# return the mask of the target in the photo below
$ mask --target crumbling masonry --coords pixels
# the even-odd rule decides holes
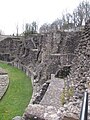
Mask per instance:
[[[83,94],[83,92],[87,90],[89,91],[90,73],[89,67],[90,65],[90,50],[89,52],[90,46],[90,22],[89,20],[86,24],[84,29],[79,31],[63,32],[65,31],[53,31],[49,33],[41,34],[36,34],[32,35],[25,39],[22,37],[15,37],[9,36],[2,39],[1,38],[0,45],[0,59],[5,61],[21,69],[29,76],[30,76],[33,84],[33,94],[32,99],[30,103],[26,109],[24,115],[23,113],[23,118],[19,118],[21,119],[28,120],[31,118],[41,120],[50,120],[73,119],[79,119],[79,117],[81,106]],[[59,100],[60,96],[58,95],[62,93],[63,89],[70,89],[68,88],[72,87],[74,91],[73,97],[67,98],[63,107]],[[67,75],[63,76],[62,73],[65,73],[66,68],[67,69],[71,70],[70,71],[69,75]],[[65,77],[64,80],[60,78]],[[18,118],[13,119],[14,120]],[[66,82],[66,87],[65,85]],[[59,94],[58,93],[59,90]]]

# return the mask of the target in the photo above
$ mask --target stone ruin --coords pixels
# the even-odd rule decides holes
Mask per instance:
[[[69,86],[73,86],[74,90],[74,94],[72,100],[71,99],[72,103],[76,102],[78,104],[75,104],[79,107],[77,108],[81,108],[81,106],[83,94],[86,91],[88,91],[89,94],[88,105],[89,103],[88,108],[88,120],[90,120],[90,20],[88,20],[82,33],[81,36],[79,44],[76,50],[75,51],[76,56],[74,58],[72,62],[72,65],[71,69],[69,77],[68,75],[68,80],[70,84]],[[79,101],[78,103],[75,101]]]
[[[89,81],[90,75],[89,73],[90,71],[89,67],[90,63],[90,50],[89,52],[90,46],[90,19],[86,24],[84,29],[80,31],[65,32],[63,31],[54,31],[49,33],[41,34],[36,34],[32,35],[25,39],[22,37],[11,37],[9,36],[0,40],[0,59],[7,62],[12,65],[17,67],[17,68],[21,69],[31,78],[33,86],[33,93],[32,98],[22,117],[16,116],[18,117],[13,118],[13,120],[27,120],[31,119],[36,120],[79,120],[80,113],[81,107],[82,102],[83,92],[87,90],[90,94],[89,86],[90,88],[90,79]],[[60,97],[63,92],[69,90],[69,88],[73,88],[73,96],[68,97],[67,95],[65,98],[65,102],[63,106],[60,99]],[[68,73],[65,71],[69,70],[69,72]],[[89,118],[90,120],[90,114],[89,116],[88,120]],[[62,74],[67,73],[64,75]]]

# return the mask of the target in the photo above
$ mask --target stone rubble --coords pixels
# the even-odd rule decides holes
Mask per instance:
[[[24,119],[27,120],[33,118],[38,118],[35,120],[59,120],[64,116],[62,116],[60,111],[57,111],[55,107],[51,106],[44,106],[37,104],[31,105],[33,104],[29,104],[29,105],[26,110],[23,116]]]
[[[72,103],[73,103],[78,100],[79,102],[80,103],[76,103],[76,105],[79,110],[78,112],[78,110],[74,112],[77,113],[79,116],[80,114],[81,106],[82,102],[83,94],[85,91],[88,91],[90,97],[90,20],[88,20],[82,33],[79,45],[78,46],[78,47],[75,52],[76,56],[76,58],[75,56],[72,62],[71,72],[67,79],[69,79],[70,83],[74,88],[74,94],[72,99]],[[88,113],[88,119],[89,120],[90,120],[90,114]],[[90,103],[90,100],[89,98],[88,102]],[[72,108],[76,110],[76,108],[74,107]],[[90,105],[89,103],[88,107],[90,107]],[[90,111],[88,111],[89,113]]]

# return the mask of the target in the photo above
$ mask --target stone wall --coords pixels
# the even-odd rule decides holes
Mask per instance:
[[[89,57],[90,57],[89,53],[90,55],[90,23],[89,23],[90,21],[88,21],[85,26],[85,29],[84,29],[82,34],[80,40],[78,47],[75,52],[76,55],[73,60],[72,63],[71,73],[69,77],[70,81],[72,81],[73,85],[75,89],[75,94],[76,98],[82,98],[83,94],[83,93],[87,88],[88,90],[88,83],[90,82],[89,80],[90,74],[89,76],[90,72],[89,74],[90,70],[89,69],[90,62]]]
[[[0,60],[7,61],[11,61],[15,59],[18,53],[18,50],[19,46],[22,42],[22,40],[21,42],[19,38],[15,39],[11,37],[8,37],[4,39],[5,40],[0,41]]]
[[[51,74],[57,74],[59,71],[61,74],[61,69],[62,71],[64,67],[67,66],[67,68],[71,66],[71,62],[73,59],[75,55],[74,56],[74,51],[78,45],[80,36],[82,32],[81,31],[71,32],[66,32],[57,31],[53,32],[47,33],[40,35],[41,34],[32,35],[25,39],[23,38],[18,38],[8,37],[4,39],[4,40],[0,42],[0,59],[3,60],[10,62],[15,66],[22,69],[22,70],[26,72],[27,75],[28,73],[30,77],[31,75],[34,82],[35,89],[36,95],[41,90],[43,85],[47,80],[51,79]],[[28,68],[29,71],[25,70]],[[30,75],[29,73],[30,71]],[[37,98],[37,95],[36,96]]]
[[[65,66],[70,65],[72,60],[74,57],[74,51],[78,45],[80,36],[81,35],[81,31],[77,32],[65,32],[57,31],[59,32],[50,33],[46,33],[46,34],[42,36],[42,42],[40,51],[39,55],[39,59],[40,63],[38,64],[36,64],[35,70],[37,75],[37,79],[38,79],[40,83],[44,83],[45,80],[50,79],[51,74],[55,74],[60,68],[61,70],[61,65],[62,67]]]
[[[77,106],[77,109],[80,110],[76,113],[79,115],[80,115],[80,111],[82,102],[83,94],[86,91],[88,91],[89,95],[88,102],[88,120],[90,120],[90,20],[88,20],[83,31],[81,35],[79,44],[76,50],[75,51],[75,56],[72,62],[72,65],[70,75],[67,77],[66,82],[69,84],[68,87],[72,86],[74,90],[74,92],[73,97],[69,100],[69,104],[73,104],[75,103],[74,107],[75,106]],[[67,107],[69,108],[67,103],[66,106]]]

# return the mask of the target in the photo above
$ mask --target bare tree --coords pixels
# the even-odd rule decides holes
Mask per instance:
[[[17,23],[16,29],[17,33],[16,31],[16,36],[18,36],[18,32],[19,28]]]
[[[32,29],[32,33],[37,33],[37,27],[38,27],[36,22],[34,20],[31,25]]]
[[[4,35],[4,33],[0,28],[0,35]]]
[[[59,30],[64,29],[62,30],[68,29],[66,30],[72,29],[76,29],[78,26],[79,28],[83,26],[88,19],[90,19],[90,3],[86,0],[87,1],[83,1],[77,6],[76,10],[75,8],[72,14],[68,13],[70,12],[63,13],[61,18],[56,20],[50,24],[44,23],[46,24],[43,24],[40,28],[40,32],[45,33],[51,30]]]
[[[31,24],[27,23],[26,22],[25,27],[24,29],[23,27],[24,31],[23,33],[26,38],[28,35],[37,33],[37,27],[38,27],[36,23],[37,22],[32,22]]]
[[[62,19],[56,19],[51,25],[51,29],[53,30],[57,30],[55,31],[60,30],[62,29],[63,22]]]
[[[77,14],[76,10],[74,10],[72,15],[72,19],[73,27],[75,30],[77,26]]]
[[[40,27],[39,32],[41,33],[45,33],[49,32],[50,28],[50,24],[45,23]]]
[[[79,27],[83,25],[84,23],[85,25],[85,23],[90,17],[90,3],[86,1],[84,1],[80,3],[75,12],[76,12],[75,15],[76,13],[77,26]]]

